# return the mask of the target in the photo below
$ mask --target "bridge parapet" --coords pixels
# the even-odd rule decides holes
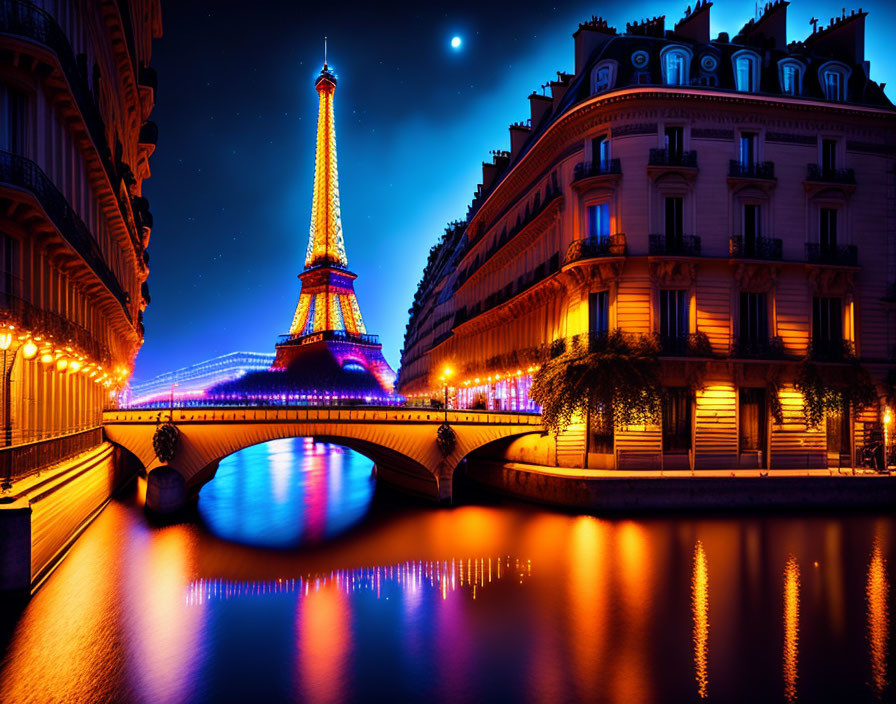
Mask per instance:
[[[447,421],[454,431],[456,443],[447,456],[440,451],[437,441],[437,430],[446,420],[446,411],[393,407],[194,407],[169,409],[115,409],[104,412],[104,430],[110,440],[126,448],[141,461],[149,474],[147,497],[157,496],[154,477],[167,493],[166,506],[173,506],[183,501],[213,477],[219,460],[251,445],[288,437],[310,437],[347,446],[369,457],[376,465],[378,477],[416,493],[443,501],[451,501],[453,476],[456,467],[469,453],[495,440],[542,431],[541,415],[513,412],[451,410],[447,411]],[[160,461],[153,446],[153,437],[158,424],[172,422],[179,430],[175,454],[168,463]],[[181,499],[172,501],[170,491],[181,484],[172,481],[172,469],[183,478]]]

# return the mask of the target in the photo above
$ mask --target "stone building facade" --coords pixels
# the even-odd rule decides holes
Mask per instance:
[[[510,126],[510,148],[483,165],[483,179],[465,220],[452,224],[434,247],[410,311],[398,387],[405,396],[440,398],[447,382],[451,405],[507,410],[536,409],[527,395],[543,349],[558,340],[615,329],[658,336],[666,392],[661,423],[619,429],[589,418],[562,433],[549,453],[508,451],[507,457],[569,466],[650,468],[818,467],[852,464],[856,449],[882,428],[884,403],[857,414],[831,413],[818,427],[807,426],[793,381],[795,367],[806,358],[831,366],[858,360],[872,375],[882,398],[896,348],[896,111],[871,76],[864,54],[864,12],[844,13],[800,41],[786,41],[786,2],[775,2],[733,36],[709,37],[710,3],[700,3],[668,31],[663,17],[628,25],[623,33],[594,17],[575,32],[575,71],[550,82],[550,94],[530,94],[531,120]],[[775,383],[783,418],[772,418],[768,388]]]

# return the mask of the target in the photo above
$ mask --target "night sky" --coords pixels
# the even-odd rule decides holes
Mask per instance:
[[[684,7],[663,2],[482,2],[336,3],[163,0],[163,37],[154,44],[153,62],[160,82],[153,116],[160,129],[158,148],[151,161],[152,177],[143,186],[154,216],[149,280],[152,302],[145,313],[146,341],[137,361],[135,381],[235,350],[273,351],[277,335],[287,333],[295,307],[309,230],[317,104],[313,82],[322,65],[323,35],[329,36],[329,64],[339,77],[335,103],[342,217],[349,267],[358,274],[355,288],[368,331],[380,336],[386,358],[397,370],[407,313],[427,255],[449,221],[463,218],[491,149],[509,149],[508,124],[529,117],[528,95],[561,71],[573,71],[573,33],[580,22],[598,13],[622,31],[626,22],[666,13],[667,29],[683,16]],[[891,37],[896,21],[896,3],[867,2],[866,50],[873,80],[894,84]],[[793,1],[788,10],[790,40],[808,35],[813,12],[825,26],[843,3]],[[721,1],[712,8],[712,37],[725,30],[733,36],[754,13],[754,3]],[[450,46],[454,35],[463,40],[458,51]]]

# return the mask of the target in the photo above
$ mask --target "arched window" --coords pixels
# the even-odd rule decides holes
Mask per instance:
[[[616,76],[616,61],[603,61],[593,69],[591,77],[591,90],[592,94],[603,92],[609,90],[614,87]]]
[[[833,101],[845,101],[847,94],[847,84],[851,71],[846,65],[839,62],[830,61],[819,67],[819,78],[825,94],[825,99]]]
[[[759,56],[754,52],[747,50],[741,50],[733,54],[732,58],[736,88],[736,90],[744,92],[756,92],[759,88],[759,71],[760,63]]]
[[[802,63],[793,59],[784,59],[779,62],[778,66],[780,87],[783,94],[798,96],[802,94],[803,77],[804,67]]]
[[[692,53],[689,48],[677,45],[673,45],[663,49],[661,53],[661,61],[663,76],[663,81],[665,85],[689,85],[689,70]]]

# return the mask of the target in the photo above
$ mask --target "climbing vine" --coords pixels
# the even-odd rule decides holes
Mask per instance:
[[[543,427],[556,433],[566,428],[575,416],[603,413],[607,408],[611,408],[615,427],[657,422],[660,416],[662,393],[658,344],[653,336],[627,334],[617,329],[607,334],[595,336],[581,335],[570,339],[563,347],[557,346],[558,354],[545,361],[534,376],[530,397],[542,408]]]
[[[827,412],[839,412],[848,407],[854,415],[865,408],[876,404],[878,398],[874,383],[866,369],[855,358],[845,364],[831,365],[823,365],[807,360],[800,365],[795,382],[795,387],[803,396],[803,412],[807,425],[814,428],[819,426]]]

